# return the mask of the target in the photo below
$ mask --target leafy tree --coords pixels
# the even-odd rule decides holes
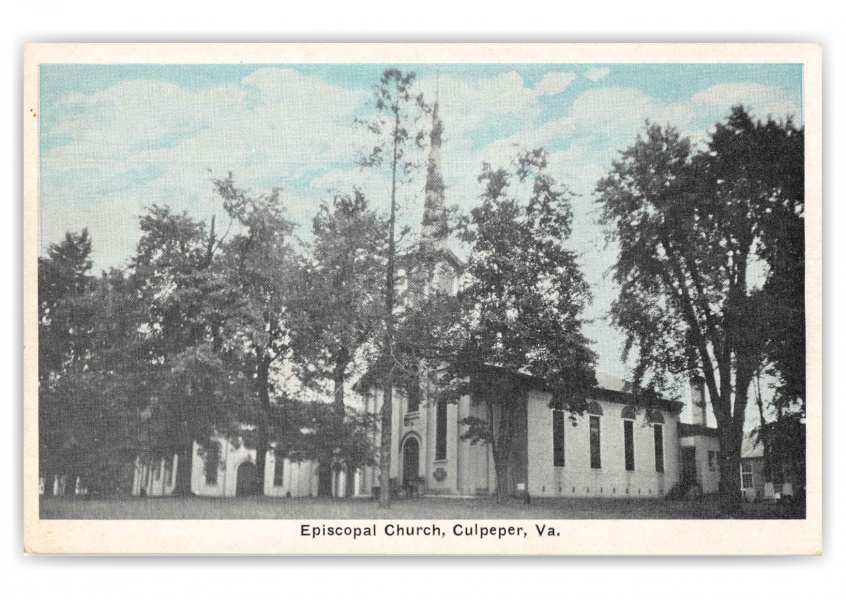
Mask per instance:
[[[243,394],[244,382],[220,356],[226,307],[231,304],[236,293],[226,288],[219,252],[223,240],[216,237],[213,219],[210,228],[185,214],[174,213],[169,207],[153,205],[140,219],[141,237],[130,265],[132,287],[142,308],[136,323],[138,338],[124,348],[125,354],[120,370],[125,382],[124,389],[140,397],[135,401],[139,406],[138,436],[142,459],[153,461],[176,452],[179,458],[175,494],[189,494],[193,443],[206,444],[214,434],[234,430],[236,398]]]
[[[383,403],[381,412],[380,489],[380,507],[390,506],[390,480],[392,411],[395,368],[394,348],[395,334],[397,238],[396,233],[397,193],[399,178],[412,172],[416,164],[410,157],[409,150],[422,145],[425,138],[425,132],[418,124],[427,109],[421,94],[414,94],[415,73],[411,72],[405,74],[396,69],[386,69],[374,90],[375,100],[375,115],[368,120],[361,121],[377,138],[377,142],[368,156],[362,160],[362,165],[376,168],[387,166],[391,174],[390,214],[388,224],[387,254],[385,274],[384,322],[382,346],[382,363],[385,374]]]
[[[47,257],[40,257],[38,263],[39,308],[39,470],[49,486],[53,476],[70,476],[75,481],[78,466],[75,460],[80,442],[72,426],[80,416],[82,405],[87,398],[83,378],[87,368],[93,343],[93,322],[96,310],[91,297],[95,279],[91,276],[91,239],[86,229],[79,233],[67,233],[63,241],[48,248]]]
[[[574,253],[566,248],[572,221],[570,193],[547,173],[547,153],[541,148],[519,155],[511,172],[485,164],[478,180],[485,185],[480,204],[459,222],[459,236],[472,247],[458,296],[434,295],[423,310],[419,339],[426,340],[424,330],[432,331],[429,342],[440,367],[432,374],[436,393],[448,399],[470,394],[472,402],[484,407],[485,417],[466,417],[464,439],[490,444],[497,477],[497,501],[505,502],[512,486],[511,468],[519,405],[528,390],[526,375],[543,382],[552,393],[553,403],[577,412],[582,409],[584,393],[595,385],[594,356],[582,331],[581,313],[591,297]]]
[[[608,228],[608,238],[620,246],[613,277],[622,289],[612,308],[613,321],[627,333],[626,351],[635,353],[637,385],[649,379],[658,386],[670,376],[684,373],[704,378],[720,436],[721,505],[729,515],[740,511],[739,461],[749,384],[763,361],[768,342],[772,337],[772,295],[764,291],[773,272],[756,267],[766,262],[769,252],[783,237],[772,214],[785,211],[800,211],[803,201],[796,168],[784,165],[801,158],[802,150],[787,139],[802,134],[790,123],[754,123],[740,106],[735,108],[725,123],[718,124],[705,150],[698,151],[674,129],[648,124],[644,134],[615,161],[609,175],[598,183],[603,222]]]
[[[133,303],[124,297],[123,274],[115,270],[97,279],[90,274],[92,244],[87,230],[77,234],[68,233],[63,241],[48,248],[47,256],[39,258],[39,442],[40,471],[49,487],[55,475],[66,480],[64,493],[73,494],[77,478],[90,493],[109,493],[117,491],[126,483],[127,444],[131,434],[131,415],[110,386],[116,365],[110,350],[127,337],[127,318],[133,314]]]
[[[356,189],[353,194],[336,196],[331,204],[323,204],[313,222],[314,241],[311,247],[310,261],[300,272],[295,289],[297,297],[293,302],[289,320],[292,324],[291,348],[299,379],[306,385],[319,387],[328,380],[332,386],[334,421],[321,422],[323,435],[336,444],[317,460],[323,465],[346,469],[360,466],[355,456],[337,451],[347,439],[348,427],[356,428],[345,405],[345,384],[356,362],[362,363],[360,353],[373,346],[374,336],[380,331],[385,262],[386,223],[370,210],[362,193]]]
[[[278,189],[269,194],[251,195],[248,191],[237,188],[231,173],[226,179],[215,180],[216,189],[224,201],[224,207],[230,216],[240,226],[240,231],[223,245],[222,266],[224,286],[232,294],[222,306],[220,351],[237,370],[241,380],[249,382],[251,392],[243,397],[238,410],[238,422],[250,425],[239,432],[248,445],[255,448],[258,479],[254,485],[254,493],[262,493],[264,486],[266,455],[279,424],[273,417],[277,413],[272,404],[275,388],[275,376],[289,353],[291,335],[286,319],[292,286],[300,261],[290,242],[294,225],[285,217]]]

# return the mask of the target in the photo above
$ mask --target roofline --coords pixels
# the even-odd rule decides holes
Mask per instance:
[[[587,393],[592,399],[601,400],[627,405],[633,405],[645,408],[662,408],[671,412],[678,413],[683,409],[684,403],[677,401],[659,397],[652,401],[646,402],[637,399],[632,393],[604,388],[597,385],[590,389]],[[537,384],[542,391],[548,391],[548,387],[543,379],[533,375],[517,371],[510,371],[511,375],[515,375],[525,380]],[[507,368],[494,365],[485,365],[481,368],[500,371],[509,371]],[[598,394],[599,397],[591,396],[591,394]]]
[[[718,430],[701,424],[679,423],[679,437],[691,437],[701,435],[703,436],[718,437]]]

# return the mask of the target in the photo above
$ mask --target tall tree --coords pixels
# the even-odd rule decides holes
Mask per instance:
[[[356,468],[354,457],[336,453],[346,436],[348,425],[353,425],[345,405],[345,385],[356,360],[364,349],[372,346],[382,320],[381,306],[384,300],[385,245],[387,238],[386,223],[370,209],[362,193],[356,189],[352,194],[336,196],[331,204],[324,203],[313,221],[314,240],[311,246],[310,260],[300,272],[295,289],[298,298],[291,303],[293,308],[289,316],[292,326],[292,356],[299,378],[304,384],[319,386],[329,380],[333,388],[333,419],[323,431],[326,438],[339,444],[326,456],[318,457],[322,465],[328,466],[334,462],[336,469]]]
[[[391,437],[394,380],[396,368],[394,354],[395,329],[397,241],[396,237],[397,191],[399,179],[413,170],[416,161],[410,159],[409,149],[424,144],[425,132],[419,124],[426,111],[422,95],[414,93],[415,72],[404,73],[396,69],[386,69],[375,89],[375,115],[368,120],[362,121],[370,132],[377,136],[378,140],[371,153],[362,160],[362,165],[372,167],[387,167],[391,176],[387,253],[385,276],[384,323],[382,350],[382,361],[385,372],[380,434],[380,506],[386,508],[390,506]]]
[[[50,246],[47,255],[39,260],[40,307],[39,426],[41,472],[49,486],[56,476],[65,481],[64,493],[72,494],[78,479],[82,488],[93,494],[112,493],[128,488],[126,464],[131,463],[136,441],[134,437],[138,405],[126,400],[135,399],[137,386],[131,385],[123,373],[126,363],[124,355],[136,333],[139,305],[123,271],[116,268],[98,278],[91,276],[91,239],[84,229],[80,234],[69,233],[62,242]]]
[[[48,486],[54,476],[76,478],[80,469],[79,459],[84,452],[86,440],[97,436],[90,429],[97,424],[87,421],[91,416],[86,375],[93,351],[96,307],[93,294],[95,279],[91,274],[91,238],[84,228],[80,233],[68,232],[61,242],[49,246],[46,257],[40,257],[38,263],[39,309],[39,445],[40,471]]]
[[[227,178],[214,181],[229,216],[239,224],[240,231],[224,245],[224,273],[227,288],[235,294],[226,305],[223,319],[221,351],[238,365],[242,377],[251,382],[252,392],[240,409],[240,421],[253,427],[241,432],[247,443],[256,449],[257,480],[252,488],[254,493],[263,494],[266,472],[266,455],[275,437],[276,423],[273,417],[280,412],[275,410],[272,401],[276,393],[274,376],[289,353],[290,333],[286,319],[290,297],[289,292],[301,262],[290,242],[294,226],[285,216],[278,189],[269,194],[252,195],[246,190],[237,188],[231,173]],[[278,398],[284,399],[280,391]]]
[[[425,331],[431,331],[432,364],[443,365],[432,372],[437,392],[447,399],[469,394],[474,403],[484,407],[485,417],[466,417],[464,438],[487,443],[491,448],[497,479],[497,500],[504,503],[512,490],[511,471],[519,403],[526,400],[525,373],[542,381],[552,393],[554,405],[576,412],[582,411],[584,393],[595,385],[594,356],[582,331],[582,311],[591,296],[574,253],[565,246],[571,231],[572,216],[569,192],[547,173],[547,153],[541,148],[518,155],[513,172],[485,165],[479,179],[484,186],[480,205],[459,222],[459,236],[472,247],[458,296],[436,295],[429,300],[416,337],[426,341]]]
[[[234,400],[239,383],[216,352],[221,343],[224,308],[235,294],[226,288],[218,258],[221,241],[215,234],[213,220],[210,228],[184,213],[176,213],[166,206],[153,205],[140,219],[141,237],[130,265],[131,283],[143,310],[137,324],[139,338],[125,348],[126,353],[121,372],[127,383],[126,388],[145,395],[141,417],[142,457],[154,462],[163,456],[178,455],[176,494],[189,494],[190,489],[193,442],[207,445],[211,437],[225,430],[233,420]]]
[[[782,168],[785,160],[801,160],[801,149],[788,153],[773,141],[800,135],[791,123],[754,123],[740,106],[735,108],[725,123],[718,124],[705,150],[698,151],[674,129],[648,125],[643,135],[615,161],[609,175],[598,183],[599,200],[609,239],[619,244],[619,255],[613,275],[621,290],[612,308],[613,321],[627,333],[627,351],[633,351],[637,360],[636,384],[649,377],[660,384],[668,375],[687,373],[704,378],[720,436],[721,506],[727,514],[740,511],[739,463],[744,421],[750,384],[763,359],[771,335],[770,304],[772,296],[763,291],[771,274],[758,266],[765,263],[769,244],[784,237],[773,229],[772,212],[777,205],[796,211],[803,203],[794,168]],[[774,164],[769,161],[774,152],[779,160]]]

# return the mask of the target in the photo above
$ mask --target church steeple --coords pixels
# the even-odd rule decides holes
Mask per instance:
[[[420,242],[423,252],[433,252],[442,251],[447,248],[447,241],[448,231],[443,179],[440,167],[443,124],[438,115],[438,102],[436,98],[432,111],[432,123],[430,135],[430,149],[427,167],[424,208]]]

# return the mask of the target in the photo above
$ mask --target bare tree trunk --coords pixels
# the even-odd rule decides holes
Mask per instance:
[[[269,385],[269,374],[270,360],[265,351],[258,353],[259,360],[257,371],[257,379],[260,413],[257,425],[256,458],[256,480],[251,487],[251,492],[260,495],[264,495],[265,485],[265,478],[266,458],[269,446],[269,416],[270,410]]]
[[[193,451],[193,441],[179,446],[176,453],[177,459],[175,467],[176,469],[176,481],[173,496],[188,496],[192,494],[191,485]]]
[[[383,404],[381,414],[381,431],[380,460],[379,464],[380,470],[380,484],[379,503],[380,507],[386,508],[390,508],[390,480],[391,458],[391,446],[392,438],[391,434],[392,422],[392,412],[391,408],[392,400],[392,377],[389,377],[383,396]]]
[[[742,497],[740,475],[740,449],[742,441],[742,428],[739,433],[733,423],[731,425],[720,430],[720,505],[722,513],[731,516],[740,514]]]
[[[339,441],[344,438],[345,415],[344,392],[345,372],[347,361],[347,353],[345,349],[341,349],[336,358],[333,377],[334,392],[333,407],[333,433]],[[332,470],[332,477],[335,482],[334,487],[337,496],[349,496],[348,492],[343,494],[340,485],[340,473],[347,470],[347,465],[337,465],[333,464],[333,457],[331,454],[328,458],[329,464]]]
[[[394,109],[395,118],[393,142],[391,202],[389,225],[389,234],[385,313],[386,326],[385,331],[385,349],[388,368],[385,386],[381,418],[380,477],[380,491],[379,506],[387,509],[390,505],[390,483],[392,428],[392,412],[394,377],[394,360],[393,351],[395,290],[394,286],[395,256],[396,252],[395,243],[396,209],[396,174],[398,158],[398,134],[400,126],[399,109]]]
[[[488,413],[489,415],[492,440],[492,454],[494,461],[494,467],[496,475],[496,500],[499,505],[507,502],[510,496],[512,484],[511,479],[511,454],[513,431],[513,410],[508,400],[501,400],[497,405],[494,398],[487,399],[489,407]],[[495,409],[499,405],[499,416]]]

